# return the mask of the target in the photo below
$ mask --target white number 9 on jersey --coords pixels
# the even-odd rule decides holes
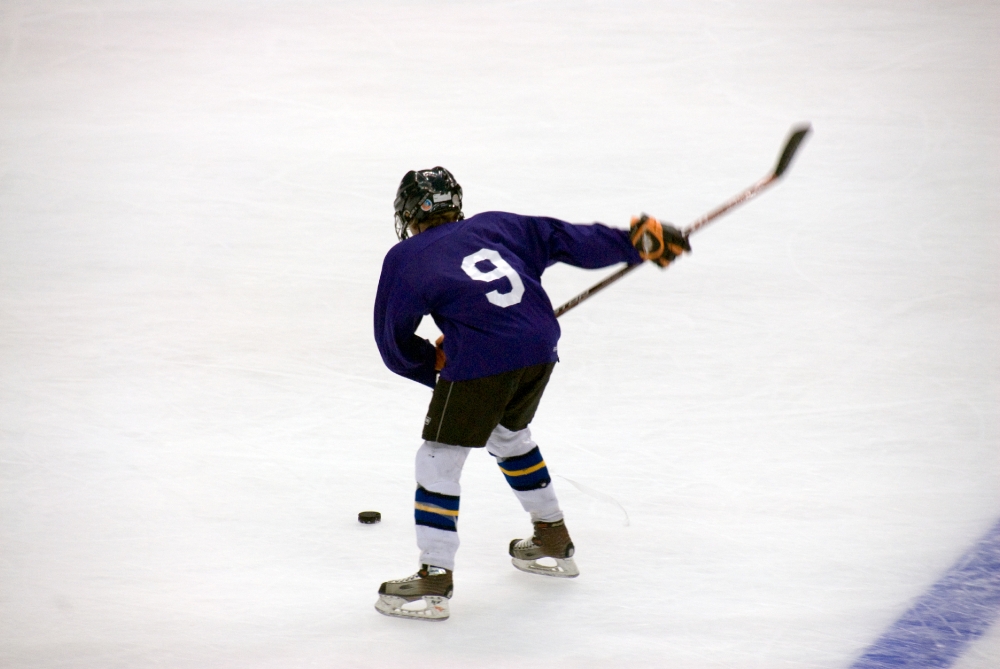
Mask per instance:
[[[501,293],[496,290],[489,292],[485,295],[489,302],[500,307],[505,308],[519,303],[522,299],[524,288],[521,278],[515,270],[494,250],[484,248],[465,257],[462,262],[462,270],[471,278],[476,281],[491,282],[505,277],[509,279],[512,289],[506,293]],[[494,269],[488,272],[483,272],[477,268],[476,264],[487,259],[494,265]]]

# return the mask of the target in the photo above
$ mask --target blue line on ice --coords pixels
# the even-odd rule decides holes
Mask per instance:
[[[852,665],[852,669],[886,669],[899,667],[944,668],[951,666],[971,642],[983,635],[1000,613],[1000,521],[978,542]]]

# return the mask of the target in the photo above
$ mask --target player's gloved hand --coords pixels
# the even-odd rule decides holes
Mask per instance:
[[[633,217],[630,227],[630,239],[642,259],[653,261],[661,267],[665,267],[682,253],[692,251],[688,240],[681,231],[669,224],[662,224],[655,218],[643,214],[638,217]]]
[[[443,344],[444,336],[442,335],[435,341],[435,370],[438,371],[442,370],[446,363],[446,358],[443,349]]]

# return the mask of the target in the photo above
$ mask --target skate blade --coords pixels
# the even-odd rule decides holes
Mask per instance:
[[[386,616],[418,620],[441,621],[448,619],[450,615],[449,600],[444,596],[425,596],[412,601],[408,601],[402,597],[387,595],[381,595],[375,605],[376,610]]]
[[[518,569],[525,572],[530,573],[561,578],[574,578],[578,576],[580,572],[574,560],[571,558],[560,559],[556,558],[541,558],[537,560],[524,560],[516,558],[512,558],[512,564]],[[554,565],[540,563],[540,560],[553,561]]]

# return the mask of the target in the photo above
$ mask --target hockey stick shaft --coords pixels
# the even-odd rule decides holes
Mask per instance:
[[[777,177],[771,174],[714,210],[701,217],[682,231],[685,237],[696,231],[735,207],[747,201],[759,193],[772,183]],[[587,299],[641,266],[644,263],[637,263],[620,269],[563,304],[554,312],[557,318]]]
[[[769,174],[718,207],[699,218],[682,231],[685,237],[695,232],[734,208],[750,200],[776,182],[786,171],[801,143],[810,130],[809,124],[793,128],[792,132],[786,142],[775,168]],[[571,299],[554,311],[557,318],[587,299],[623,277],[643,264],[638,263],[633,265],[627,265]]]

